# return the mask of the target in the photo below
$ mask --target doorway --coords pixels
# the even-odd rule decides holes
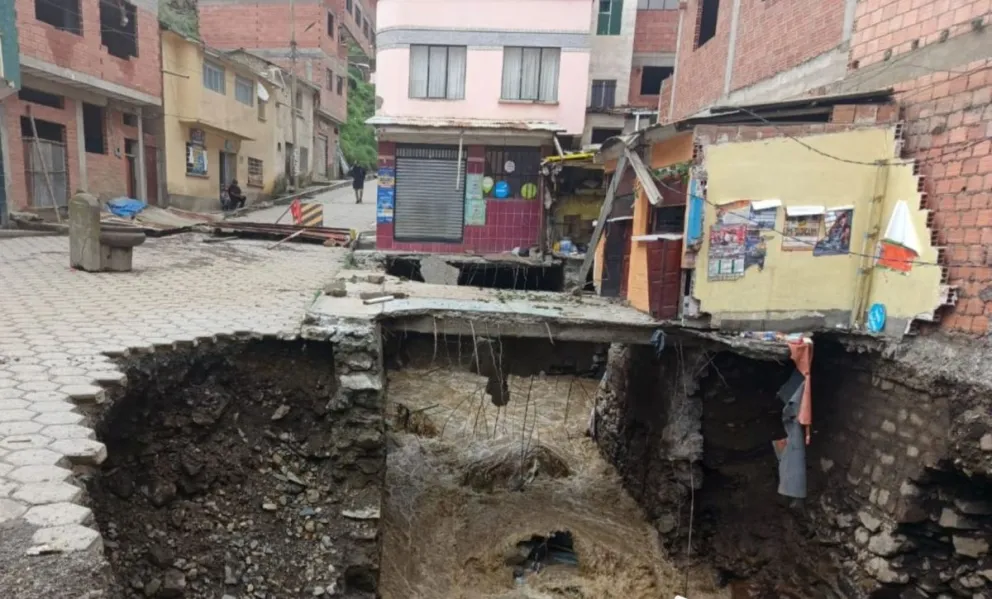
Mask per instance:
[[[629,255],[630,239],[632,235],[632,218],[626,217],[621,217],[607,222],[607,233],[604,250],[604,267],[601,288],[601,295],[608,297],[622,297],[626,290],[626,276],[629,269]]]
[[[33,123],[30,117],[21,117],[21,130],[24,147],[25,174],[27,179],[29,205],[38,208],[67,205],[69,184],[68,176],[65,126],[58,123],[35,119]]]
[[[138,180],[136,164],[137,156],[137,140],[129,139],[125,139],[124,151],[127,162],[127,198],[137,199]]]
[[[220,191],[223,192],[236,177],[237,154],[219,151],[219,179]]]

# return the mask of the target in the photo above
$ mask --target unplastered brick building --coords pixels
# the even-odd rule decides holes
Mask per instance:
[[[921,182],[921,207],[928,212],[934,244],[956,304],[941,310],[939,327],[949,332],[988,335],[992,308],[992,106],[992,40],[989,29],[992,4],[987,0],[688,0],[680,4],[678,56],[669,107],[660,106],[662,121],[674,122],[712,113],[709,108],[773,102],[810,95],[857,93],[892,88],[902,135],[901,158],[914,160]],[[852,112],[833,115],[833,122],[856,122],[873,117]]]
[[[162,89],[157,0],[15,0],[19,44],[20,90],[0,103],[0,141],[8,208],[13,211],[64,206],[75,189],[84,189],[103,197],[127,196],[155,202],[159,199],[160,164],[154,135],[149,126],[161,108]]]

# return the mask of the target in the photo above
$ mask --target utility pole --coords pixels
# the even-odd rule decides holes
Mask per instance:
[[[298,179],[299,166],[298,161],[299,152],[297,134],[297,117],[296,112],[297,84],[296,65],[297,50],[296,33],[295,10],[295,0],[290,0],[291,30],[291,97],[290,101],[291,111],[291,125],[293,153],[290,158],[291,168],[292,169],[290,182],[294,190],[299,190]]]

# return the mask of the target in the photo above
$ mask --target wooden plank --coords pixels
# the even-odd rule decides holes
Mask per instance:
[[[658,206],[662,201],[662,197],[655,184],[654,179],[640,157],[636,152],[632,152],[629,148],[625,148],[625,152],[624,156],[629,160],[638,179],[651,205]]]
[[[616,190],[628,164],[626,152],[618,161],[617,168],[612,179],[599,215],[594,231],[578,274],[579,286],[576,290],[581,290],[585,285],[596,251],[597,246],[608,218],[612,210]]]

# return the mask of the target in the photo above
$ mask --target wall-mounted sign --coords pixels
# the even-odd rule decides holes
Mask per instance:
[[[395,168],[383,166],[378,169],[378,178],[377,201],[376,211],[377,215],[377,223],[382,224],[388,224],[393,223],[395,202]]]
[[[504,172],[508,174],[512,174],[515,170],[515,162],[511,160],[507,160],[504,165]]]
[[[190,128],[190,142],[201,146],[205,146],[205,134],[203,130],[195,128]]]

